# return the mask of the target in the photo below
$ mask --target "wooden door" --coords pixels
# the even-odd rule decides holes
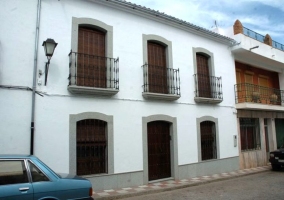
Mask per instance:
[[[261,103],[266,104],[270,103],[270,97],[273,93],[273,91],[271,90],[269,90],[269,82],[268,77],[260,76],[258,80],[259,82],[259,87],[260,85],[259,90],[261,98],[262,97],[264,97],[260,99]]]
[[[152,42],[148,42],[147,48],[148,54],[148,76],[149,88],[149,92],[166,94],[168,93],[167,80],[167,73],[166,54],[166,50],[165,46]]]
[[[149,122],[147,125],[148,147],[148,167],[149,181],[154,180],[171,177],[171,168],[170,145],[170,124],[166,122],[162,121],[155,121],[153,122]]]
[[[76,134],[77,148],[77,175],[85,175],[96,174],[107,173],[107,147],[106,126],[106,122],[99,120],[91,119],[82,120],[77,122],[77,130]]]
[[[241,78],[241,73],[240,71],[236,71],[236,77],[237,87],[235,89],[238,91],[235,91],[238,97],[237,102],[238,103],[246,102],[245,101],[246,94],[245,89],[245,85],[242,83]]]
[[[247,74],[246,72],[245,77],[245,81],[246,85],[245,83],[246,98],[246,102],[258,102],[257,95],[258,90],[257,89],[259,88],[255,88],[253,84],[253,75],[251,74]],[[254,98],[253,99],[253,94],[256,94]]]
[[[208,57],[205,56],[200,54],[196,54],[197,66],[198,87],[198,91],[199,97],[203,97],[210,98],[212,97],[211,93],[210,76],[208,61]]]
[[[104,32],[89,28],[85,28],[79,27],[78,40],[77,68],[77,85],[80,86],[93,87],[106,88],[106,71],[105,44],[105,34]]]

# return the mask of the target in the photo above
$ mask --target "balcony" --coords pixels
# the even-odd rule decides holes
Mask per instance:
[[[273,47],[280,50],[284,51],[284,45],[273,40],[271,40],[272,43],[270,44],[269,39],[269,37],[268,36],[264,36],[249,29],[245,27],[243,27],[243,34],[249,37],[259,41],[266,44],[270,45]]]
[[[215,104],[219,103],[223,101],[222,85],[222,81],[221,77],[210,76],[201,74],[194,74],[195,86],[195,99],[194,97],[195,102],[202,103],[210,103]]]
[[[107,96],[115,95],[119,90],[119,59],[110,58],[106,57],[102,57],[94,55],[85,54],[71,51],[69,54],[69,78],[68,76],[69,81],[68,90],[73,93],[80,93],[102,95],[109,95]]]
[[[241,83],[235,85],[235,99],[237,106],[237,108],[242,109],[248,108],[249,109],[253,109],[272,110],[284,110],[284,108],[281,106],[284,102],[284,91],[278,89],[266,87],[261,86],[247,83]]]
[[[265,36],[255,32],[243,26],[241,22],[238,20],[234,23],[233,29],[234,35],[232,36],[236,43],[232,46],[231,50],[234,55],[235,60],[253,66],[257,66],[264,69],[269,70],[275,71],[280,73],[284,67],[283,62],[284,64],[284,45],[279,43],[275,41],[267,34]]]
[[[180,82],[179,69],[166,68],[164,67],[145,64],[145,65],[142,66],[143,70],[143,82],[144,80],[143,88],[143,92],[142,94],[144,98],[149,99],[158,99],[169,100],[171,101],[176,100],[180,98]]]

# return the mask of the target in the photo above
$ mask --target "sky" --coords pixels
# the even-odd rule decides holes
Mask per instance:
[[[210,30],[215,26],[215,21],[219,28],[227,28],[233,26],[234,23],[238,18],[245,27],[264,36],[268,33],[274,41],[284,44],[284,0],[127,0],[128,2],[147,7],[183,20]]]

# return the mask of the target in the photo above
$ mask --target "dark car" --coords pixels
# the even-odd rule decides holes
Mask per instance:
[[[0,155],[0,200],[51,200],[80,199],[88,200],[92,199],[92,186],[89,180],[79,177],[75,175],[65,175],[65,176],[57,174],[35,156],[13,155]]]
[[[284,165],[284,146],[282,145],[279,149],[274,151],[270,152],[270,156],[269,160],[271,164],[273,170],[280,170]]]

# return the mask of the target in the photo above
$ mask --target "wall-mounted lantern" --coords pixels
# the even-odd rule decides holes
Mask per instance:
[[[52,39],[48,38],[47,40],[43,42],[42,46],[44,46],[45,54],[47,56],[48,62],[46,62],[45,69],[45,86],[47,82],[48,71],[50,62],[50,60],[51,58],[58,43],[57,43]]]

